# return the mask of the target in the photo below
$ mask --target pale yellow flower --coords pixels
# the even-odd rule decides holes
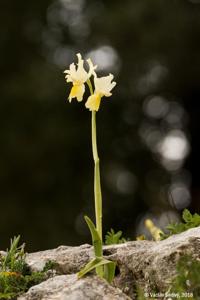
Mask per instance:
[[[111,90],[115,87],[116,83],[117,82],[112,82],[112,81],[114,77],[111,73],[107,76],[99,78],[98,79],[95,73],[94,76],[94,83],[95,89],[94,94],[89,97],[85,105],[90,111],[98,111],[100,104],[102,96],[109,97],[112,95]]]
[[[72,82],[73,85],[70,92],[69,97],[69,102],[71,102],[72,98],[77,98],[78,101],[82,101],[85,90],[85,83],[91,76],[96,68],[90,59],[86,60],[89,66],[89,71],[87,72],[84,68],[84,61],[80,53],[76,54],[78,58],[77,69],[74,63],[70,64],[69,69],[64,71],[66,75],[65,77],[67,82]]]

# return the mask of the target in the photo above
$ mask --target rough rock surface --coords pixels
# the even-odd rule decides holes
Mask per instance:
[[[106,281],[101,279],[94,275],[80,279],[78,281],[76,274],[72,274],[70,275],[59,275],[49,279],[46,281],[29,289],[29,291],[24,295],[18,298],[18,300],[79,300],[83,299],[94,300],[129,300],[130,298],[126,295],[119,289],[111,286]]]
[[[85,244],[78,247],[63,246],[59,246],[59,247],[55,249],[42,251],[33,253],[31,254],[27,254],[26,261],[33,271],[41,271],[44,267],[47,261],[52,261],[56,262],[57,266],[56,270],[60,274],[72,274],[78,272],[93,256],[93,251],[91,245]]]
[[[67,275],[58,275],[38,285],[31,288],[20,300],[52,300],[56,299],[65,300],[72,300],[77,299],[81,300],[92,299],[135,299],[135,289],[138,285],[148,292],[152,292],[152,289],[162,292],[166,292],[170,280],[176,273],[176,264],[179,258],[185,254],[189,254],[196,258],[200,258],[200,226],[184,232],[178,235],[175,235],[165,240],[157,242],[151,241],[138,241],[128,242],[124,244],[108,246],[104,246],[104,256],[109,259],[117,262],[117,272],[112,287],[103,280],[93,275],[89,275],[78,281],[75,273],[81,269],[93,256],[93,251],[91,245],[83,245],[79,247],[71,247],[61,246],[55,249],[29,254],[27,256],[27,262],[33,270],[41,270],[48,260],[57,262],[57,274],[69,274]]]

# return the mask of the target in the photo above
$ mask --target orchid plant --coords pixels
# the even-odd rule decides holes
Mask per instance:
[[[92,63],[91,59],[87,59],[88,71],[85,70],[84,61],[80,53],[77,54],[78,62],[76,67],[74,63],[70,64],[69,69],[64,70],[66,82],[72,83],[71,90],[68,99],[70,103],[74,97],[79,102],[83,101],[85,91],[85,87],[87,84],[90,94],[84,106],[91,111],[92,116],[91,120],[92,134],[92,149],[94,164],[94,189],[95,211],[96,224],[94,224],[88,216],[84,217],[91,233],[94,250],[95,258],[88,263],[78,274],[79,278],[96,268],[96,273],[101,277],[106,279],[107,281],[111,282],[114,276],[115,270],[115,263],[104,258],[102,248],[103,241],[102,240],[102,200],[100,176],[100,163],[97,146],[96,123],[96,114],[99,109],[103,97],[109,97],[113,94],[111,92],[117,83],[113,81],[114,76],[111,73],[107,76],[98,78],[96,72],[97,66]]]

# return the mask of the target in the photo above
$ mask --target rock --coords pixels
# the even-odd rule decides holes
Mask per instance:
[[[119,289],[115,288],[108,284],[105,280],[101,279],[96,276],[88,276],[84,278],[77,279],[77,275],[73,274],[71,275],[62,275],[56,276],[38,285],[32,287],[25,295],[18,297],[18,300],[80,300],[84,299],[91,300],[130,300],[130,298]]]
[[[133,241],[117,245],[105,246],[103,251],[106,258],[117,262],[117,269],[116,276],[111,286],[103,280],[91,274],[78,281],[75,274],[93,257],[93,248],[89,245],[83,245],[79,247],[71,247],[61,246],[55,249],[29,254],[27,256],[27,262],[33,270],[41,270],[48,260],[57,262],[57,272],[60,274],[69,274],[54,277],[30,289],[22,299],[33,300],[46,299],[50,300],[57,299],[77,299],[81,300],[92,299],[130,299],[124,298],[126,293],[131,299],[135,299],[135,290],[137,286],[141,287],[146,292],[158,291],[164,293],[167,289],[172,278],[176,273],[176,264],[180,257],[186,254],[190,254],[195,258],[200,258],[200,226],[189,230],[177,235],[174,235],[165,240],[156,242],[152,241]],[[40,298],[35,298],[34,294],[38,289],[41,290]],[[45,296],[48,291],[52,291],[51,296]],[[93,294],[94,298],[87,298],[92,296]]]
[[[174,235],[165,240],[156,242],[150,241],[137,241],[115,246],[107,247],[104,252],[107,254],[107,258],[118,262],[119,273],[115,279],[114,284],[134,299],[134,290],[136,286],[140,286],[145,291],[149,293],[156,290],[162,293],[166,292],[172,278],[172,277],[176,275],[176,268],[177,262],[181,256],[188,254],[195,258],[200,258],[200,227],[191,229],[180,234]]]
[[[55,249],[42,251],[29,254],[27,254],[26,259],[27,264],[29,265],[32,271],[41,271],[44,267],[46,263],[46,262],[51,261],[56,262],[56,269],[59,274],[72,274],[78,272],[93,256],[93,249],[91,245],[85,244],[78,247],[62,246],[59,247]]]

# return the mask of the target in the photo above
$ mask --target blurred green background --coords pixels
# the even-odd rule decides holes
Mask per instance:
[[[89,57],[98,65],[99,75],[106,75],[110,72],[114,74],[117,84],[111,98],[103,100],[100,110],[97,115],[98,142],[101,165],[104,210],[103,219],[105,232],[111,228],[123,230],[124,234],[132,239],[144,231],[143,220],[147,217],[152,218],[157,225],[163,228],[169,221],[178,219],[182,209],[188,207],[192,210],[199,211],[200,184],[198,175],[199,165],[200,69],[200,1],[196,0],[157,1],[139,0],[53,0],[28,0],[10,1],[2,0],[0,4],[0,61],[1,71],[0,84],[1,90],[0,113],[1,148],[0,155],[0,202],[1,206],[0,229],[0,248],[5,248],[13,235],[20,233],[29,251],[51,248],[62,244],[77,245],[90,241],[90,235],[83,219],[85,213],[94,219],[93,190],[93,166],[90,133],[90,112],[86,110],[83,103],[79,104],[74,100],[70,105],[67,100],[71,85],[65,83],[63,72],[76,58],[76,53],[80,52],[85,58]]]

